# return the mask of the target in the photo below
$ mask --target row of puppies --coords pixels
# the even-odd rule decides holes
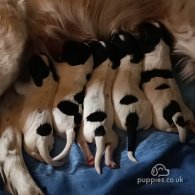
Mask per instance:
[[[24,135],[24,144],[26,151],[36,158],[44,161],[54,166],[57,166],[63,163],[63,159],[68,155],[75,138],[75,131],[79,129],[77,141],[81,148],[89,165],[94,165],[98,173],[101,173],[100,165],[101,157],[105,151],[105,164],[112,168],[116,168],[116,164],[112,158],[113,152],[118,144],[118,139],[116,134],[112,129],[113,124],[122,129],[127,130],[128,140],[128,156],[132,161],[137,161],[134,156],[136,136],[136,132],[138,128],[148,129],[153,124],[154,127],[165,131],[179,131],[180,142],[185,142],[186,136],[186,121],[191,128],[194,128],[194,120],[192,112],[185,106],[171,71],[170,50],[166,34],[158,25],[146,24],[140,25],[140,34],[137,40],[132,34],[125,32],[114,33],[109,43],[103,42],[93,42],[88,44],[75,42],[70,42],[65,45],[61,63],[55,63],[56,73],[51,61],[46,55],[38,56],[33,56],[29,65],[29,73],[32,78],[31,83],[26,84],[20,83],[16,83],[15,87],[17,92],[25,97],[23,108],[20,119]],[[52,124],[59,135],[66,138],[67,142],[63,151],[56,157],[52,159],[48,153],[53,144],[53,131]],[[95,142],[97,147],[95,161],[87,143]]]

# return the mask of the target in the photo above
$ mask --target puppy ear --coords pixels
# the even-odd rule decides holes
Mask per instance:
[[[138,38],[140,45],[144,53],[148,53],[154,50],[155,46],[160,42],[160,40],[162,37],[161,29],[153,24],[151,23],[143,23],[138,26],[138,34],[139,32]]]

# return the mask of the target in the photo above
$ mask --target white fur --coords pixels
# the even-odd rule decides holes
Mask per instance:
[[[115,112],[115,118],[114,122],[117,127],[127,131],[126,120],[127,117],[129,113],[137,113],[138,117],[139,117],[138,128],[148,129],[151,126],[152,122],[152,108],[151,104],[147,99],[143,91],[139,88],[141,72],[142,70],[143,62],[142,62],[135,64],[130,62],[131,57],[130,55],[126,55],[121,61],[114,83],[112,93],[113,104]],[[131,95],[135,96],[138,100],[139,101],[128,105],[124,105],[120,104],[120,100],[126,95]],[[133,155],[132,151],[128,151],[128,156],[131,160],[136,162],[137,161],[133,156]]]
[[[56,156],[53,160],[61,160],[63,159],[69,154],[70,150],[75,138],[75,133],[74,129],[76,126],[74,122],[74,116],[69,116],[60,111],[57,107],[57,106],[60,102],[64,100],[73,102],[74,103],[79,106],[79,114],[82,114],[82,104],[77,104],[79,103],[74,100],[75,95],[83,90],[86,84],[86,76],[92,72],[93,65],[93,61],[92,54],[85,63],[85,64],[78,65],[76,66],[72,66],[65,62],[63,63],[56,63],[56,68],[60,79],[58,89],[55,98],[53,110],[53,122],[57,133],[62,137],[66,137],[66,145],[65,147],[60,154]]]
[[[54,81],[51,71],[48,77],[43,80],[43,85],[40,87],[36,86],[32,79],[26,83],[18,82],[14,85],[18,93],[24,95],[24,101],[23,108],[21,112],[21,116],[19,120],[23,135],[24,135],[24,147],[27,153],[39,160],[45,162],[54,166],[58,166],[62,164],[59,162],[53,162],[49,152],[53,147],[54,140],[53,133],[53,128],[51,133],[47,136],[43,136],[39,135],[36,131],[39,126],[48,123],[52,126],[52,119],[51,112],[55,94],[57,89],[58,83]],[[42,55],[42,58],[45,62],[47,66],[49,63],[46,56]]]
[[[20,114],[23,104],[23,97],[16,94],[13,88],[1,99],[0,112],[0,149],[1,147],[0,154],[0,173],[7,188],[7,190],[13,194],[26,195],[26,194],[33,195],[33,194],[40,195],[44,195],[32,179],[24,162],[22,154],[22,135],[21,131],[19,127],[19,122]]]
[[[84,103],[83,118],[81,129],[79,132],[77,141],[80,146],[89,165],[94,165],[94,157],[89,148],[87,143],[91,143],[95,142],[97,148],[95,158],[95,167],[97,172],[101,175],[100,162],[103,154],[105,151],[105,164],[115,169],[116,165],[112,158],[113,152],[118,144],[118,139],[116,133],[112,130],[113,122],[113,107],[111,101],[111,89],[115,72],[116,71],[111,69],[111,63],[109,59],[108,59],[105,61],[93,71],[91,78],[87,84],[86,89],[86,94],[84,99]],[[100,122],[91,122],[86,119],[90,114],[97,111],[102,111],[106,113],[108,117],[104,121]],[[106,133],[104,136],[95,136],[95,129],[102,125],[105,129]]]
[[[153,109],[153,124],[155,128],[165,131],[173,131],[177,130],[179,131],[180,141],[184,142],[186,138],[186,128],[182,129],[177,127],[176,125],[176,128],[171,127],[168,122],[164,119],[163,114],[163,109],[172,101],[170,100],[175,100],[180,106],[182,111],[183,112],[179,114],[182,115],[184,119],[184,121],[194,124],[194,119],[193,114],[189,109],[184,103],[181,95],[177,85],[175,79],[166,79],[158,77],[157,77],[150,79],[150,82],[145,83],[143,86],[144,91],[147,97],[150,101],[152,103]],[[163,40],[161,40],[159,44],[156,47],[154,51],[145,55],[144,66],[144,70],[151,70],[155,68],[160,69],[166,69],[171,70],[170,50]],[[168,84],[171,88],[163,90],[155,90],[156,87],[163,83]],[[174,116],[173,116],[173,122],[174,120]]]

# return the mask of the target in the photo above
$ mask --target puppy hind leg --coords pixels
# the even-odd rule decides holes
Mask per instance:
[[[85,141],[81,134],[81,133],[80,131],[77,139],[77,142],[79,145],[82,151],[86,161],[89,167],[90,166],[94,166],[94,155],[92,154],[87,142]]]
[[[116,163],[113,160],[113,153],[117,147],[118,145],[118,138],[115,132],[112,129],[112,133],[110,133],[109,137],[108,144],[106,144],[105,160],[105,164],[112,169],[118,168]]]

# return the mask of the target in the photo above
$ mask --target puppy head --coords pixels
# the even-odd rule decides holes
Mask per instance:
[[[89,45],[93,56],[94,64],[93,69],[95,69],[97,67],[107,59],[108,59],[109,55],[108,53],[107,44],[105,42],[99,41],[92,41],[94,42],[90,42]]]
[[[73,41],[69,41],[65,43],[64,42],[63,49],[61,57],[60,62],[67,62],[69,65],[74,66],[85,64],[85,63],[89,58],[91,54],[91,53],[90,49],[88,45],[82,42]]]
[[[155,46],[159,43],[162,37],[161,29],[160,28],[156,26],[151,23],[141,23],[138,27],[138,39],[141,47],[144,53],[149,53],[154,50]]]
[[[120,61],[121,59],[127,55],[132,55],[132,59],[131,61],[132,63],[136,63],[140,62],[143,58],[143,54],[139,45],[139,44],[134,35],[128,32],[123,31],[120,31],[113,33],[110,40],[112,49],[111,56],[112,59]]]
[[[43,80],[47,78],[48,78],[49,74],[52,73],[53,79],[55,81],[59,81],[58,76],[54,67],[52,60],[45,54],[33,54],[26,63],[26,65],[25,69],[27,69],[29,77],[32,79],[34,83],[37,87],[41,87],[43,84]]]

